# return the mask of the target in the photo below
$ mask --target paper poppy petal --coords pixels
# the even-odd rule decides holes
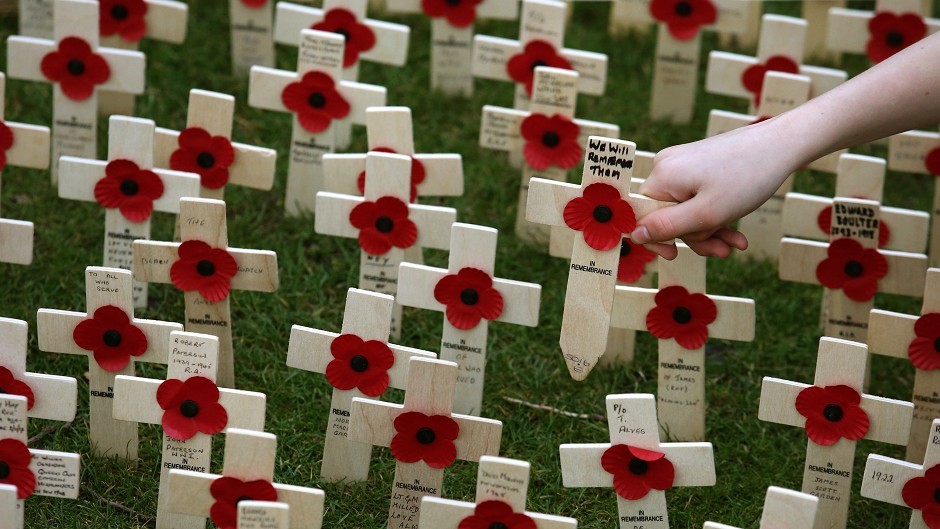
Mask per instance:
[[[627,500],[633,501],[641,499],[647,495],[651,489],[646,483],[634,475],[628,472],[614,474],[614,489],[619,496]]]

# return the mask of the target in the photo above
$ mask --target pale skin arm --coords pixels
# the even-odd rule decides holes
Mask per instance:
[[[792,172],[831,152],[917,128],[936,128],[940,120],[940,34],[935,34],[911,46],[833,90],[775,118],[703,140],[664,149],[656,155],[651,174],[639,191],[655,199],[681,202],[676,206],[662,209],[641,218],[631,237],[667,259],[676,258],[676,247],[669,241],[679,237],[700,255],[727,257],[733,249],[744,250],[748,243],[743,234],[728,227],[730,223],[753,211],[766,201]]]

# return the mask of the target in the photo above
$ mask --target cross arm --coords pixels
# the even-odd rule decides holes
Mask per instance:
[[[323,234],[351,238],[358,238],[358,231],[348,221],[350,213],[355,206],[363,202],[365,198],[326,192],[318,192],[316,202],[315,232]],[[442,249],[449,249],[450,227],[456,220],[456,209],[412,204],[409,208],[409,217],[418,227],[418,236],[415,244],[420,247]]]
[[[759,60],[755,57],[720,51],[713,51],[709,54],[705,85],[706,91],[734,97],[751,98],[753,94],[747,90],[742,82],[742,76],[747,69],[758,64]],[[847,73],[841,70],[820,67],[800,65],[799,74],[809,76],[811,80],[811,96],[814,97],[822,94],[841,84],[847,80]]]
[[[55,43],[51,40],[19,36],[10,36],[7,40],[7,74],[10,78],[44,82],[48,81],[41,70],[41,60],[46,54],[55,50]]]
[[[924,472],[923,466],[918,464],[890,458],[875,454],[869,454],[866,464],[861,489],[862,496],[904,507],[907,506],[902,497],[903,486],[911,479],[922,476]]]
[[[459,522],[474,513],[477,504],[429,496],[424,496],[421,501],[419,522],[418,529],[458,529]],[[577,521],[571,518],[553,515],[524,512],[527,516],[535,521],[537,529],[573,529],[577,527]]]
[[[417,186],[418,196],[461,196],[464,191],[464,180],[462,158],[460,154],[417,154],[412,157],[425,167],[425,180]],[[366,153],[357,154],[327,154],[323,155],[324,176],[324,189],[330,192],[348,195],[360,195],[357,177],[366,170]]]
[[[43,351],[67,354],[79,354],[86,355],[90,353],[79,347],[73,339],[73,333],[76,326],[88,317],[86,313],[82,313],[49,309],[39,309],[37,313],[37,329],[39,349]],[[171,331],[183,331],[183,326],[177,323],[139,319],[134,318],[133,322],[144,334],[147,339],[148,347],[147,352],[136,358],[141,361],[166,364],[169,347]]]
[[[874,16],[874,12],[836,7],[829,8],[826,45],[831,51],[860,53],[865,50],[870,36],[868,25],[870,21]],[[924,21],[927,25],[928,35],[940,31],[940,20],[925,17]]]
[[[655,296],[658,290],[646,288],[621,286],[616,286],[615,291],[610,324],[612,328],[642,330],[646,330],[646,316],[655,306]]]
[[[77,383],[74,378],[54,375],[27,373],[25,377],[27,383],[36,395],[41,395],[43,398],[36,398],[32,409],[27,412],[30,417],[66,422],[71,421],[75,418],[77,406]]]
[[[33,255],[34,226],[32,222],[6,219],[0,219],[0,262],[28,265],[32,262]]]
[[[579,185],[539,178],[531,178],[529,186],[529,191],[526,209],[526,221],[555,226],[565,226],[563,212],[567,203],[579,196],[582,191]]]
[[[31,459],[29,467],[36,477],[36,487],[33,492],[34,495],[73,499],[79,498],[79,482],[81,458],[78,454],[46,450],[30,449]],[[55,470],[49,471],[50,467]]]
[[[96,201],[94,192],[95,184],[101,179],[105,177],[105,172],[108,162],[67,156],[62,156],[60,160],[60,175],[58,189],[60,198],[92,202]],[[183,197],[198,196],[200,185],[199,176],[193,173],[161,169],[152,169],[164,182],[164,194],[153,202],[154,211],[173,213],[179,213],[179,200]]]
[[[886,355],[898,358],[908,358],[908,346],[915,337],[914,325],[918,318],[917,316],[891,312],[878,309],[871,309],[868,325],[868,335],[867,339],[869,350],[872,354]]]
[[[386,87],[358,82],[348,81],[342,81],[338,88],[339,93],[350,103],[350,112],[347,119],[352,123],[362,125],[366,124],[366,110],[370,107],[381,107],[386,106],[387,96],[387,91]]]
[[[527,111],[504,108],[491,105],[484,105],[482,112],[479,145],[485,148],[504,151],[515,151],[520,150],[522,142],[520,130],[522,122],[531,114]]]
[[[608,61],[607,55],[601,53],[567,49],[560,50],[560,55],[570,62],[574,70],[578,72],[578,92],[593,95],[603,95],[606,88]]]
[[[935,132],[917,131],[909,131],[889,137],[888,169],[919,174],[927,173],[925,162],[925,157],[931,150],[940,147],[940,134]]]
[[[579,145],[586,145],[590,136],[597,136],[609,138],[620,138],[620,128],[618,125],[596,121],[576,119],[574,121],[579,127],[579,132],[578,141]]]
[[[236,142],[231,142],[235,155],[234,163],[229,167],[229,184],[264,190],[270,190],[273,185],[277,152],[273,149],[258,147]],[[172,154],[177,148],[180,132],[168,129],[156,127],[154,138],[154,165],[162,167],[169,167],[169,161]]]
[[[517,18],[519,13],[519,2],[511,1],[485,1],[477,6],[476,19],[495,19],[512,20]],[[421,13],[421,0],[387,0],[386,7],[390,12],[405,13]]]
[[[253,65],[250,70],[249,83],[249,95],[248,100],[249,106],[272,111],[289,112],[281,98],[281,94],[287,85],[298,80],[298,76],[296,73],[258,65]]]
[[[229,248],[227,250],[234,258],[238,267],[238,273],[230,279],[233,289],[263,292],[272,292],[277,290],[279,282],[277,259],[276,253],[272,251]]]
[[[512,56],[522,52],[522,46],[519,41],[515,40],[484,35],[474,35],[472,58],[472,72],[474,76],[493,80],[506,81],[511,81],[506,66]],[[578,86],[578,92],[594,95],[600,95],[604,93],[606,82],[608,57],[604,54],[567,49],[561,49],[560,54],[572,64],[573,69],[579,73]]]
[[[150,241],[135,240],[133,247],[133,274],[135,278],[143,282],[166,283],[171,283],[170,274],[171,265],[178,259],[178,250],[180,243],[176,242]]]
[[[613,487],[613,475],[602,468],[601,461],[604,452],[612,446],[608,443],[601,444],[563,444],[559,447],[564,487]],[[711,486],[715,484],[716,478],[712,444],[697,442],[695,443],[668,443],[652,449],[664,453],[676,468],[674,487],[695,486]]]
[[[145,18],[147,29],[147,37],[156,40],[178,44],[183,43],[186,36],[188,12],[188,5],[180,1],[164,0],[147,0],[148,9]]]
[[[39,169],[48,169],[50,158],[50,131],[48,127],[8,122],[6,124],[12,129],[14,140],[13,144],[6,152],[7,161],[8,165]]]
[[[712,295],[707,296],[715,303],[718,311],[716,320],[708,326],[709,338],[744,341],[748,342],[753,340],[755,336],[756,309],[754,299]]]
[[[107,48],[99,48],[99,52],[109,65],[111,73],[110,78],[99,86],[100,89],[133,94],[143,94],[145,87],[145,75],[146,59],[144,54],[138,51]]]

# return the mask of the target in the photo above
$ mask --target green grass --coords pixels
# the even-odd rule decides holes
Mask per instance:
[[[364,65],[360,79],[388,86],[388,103],[412,107],[419,152],[461,152],[464,156],[467,195],[441,203],[459,208],[459,220],[493,226],[502,231],[496,268],[497,276],[540,283],[544,287],[540,327],[532,329],[492,324],[485,415],[505,422],[501,455],[531,461],[533,469],[529,510],[575,516],[585,528],[616,528],[616,501],[612,489],[562,489],[557,446],[562,443],[607,441],[606,423],[534,411],[505,401],[507,396],[578,412],[603,415],[606,394],[656,391],[656,341],[644,333],[638,339],[636,363],[616,369],[598,369],[583,383],[569,379],[557,345],[567,273],[565,263],[519,243],[512,234],[519,175],[500,157],[477,147],[480,108],[485,104],[511,105],[511,86],[479,80],[473,99],[451,99],[428,91],[429,25],[419,17],[382,16],[414,27],[407,69]],[[281,286],[275,294],[235,293],[232,304],[239,387],[268,393],[268,430],[278,436],[277,482],[323,487],[318,477],[330,388],[322,376],[286,368],[285,361],[290,325],[297,324],[332,330],[340,329],[346,287],[356,285],[359,248],[354,241],[315,235],[311,218],[286,219],[282,213],[291,117],[247,108],[247,81],[229,74],[226,1],[193,1],[187,47],[145,42],[148,59],[148,92],[139,99],[138,113],[166,127],[183,128],[188,90],[195,87],[235,94],[238,102],[235,140],[279,149],[278,179],[273,192],[228,189],[230,239],[234,246],[274,250],[279,254]],[[709,292],[754,298],[758,306],[757,338],[753,343],[713,342],[708,345],[708,440],[714,443],[719,484],[712,488],[678,489],[667,492],[673,528],[699,527],[707,520],[756,528],[766,486],[800,487],[806,438],[800,429],[764,423],[756,419],[761,377],[768,375],[799,381],[812,381],[818,337],[817,312],[822,289],[777,281],[774,267],[765,264],[712,260],[709,265]],[[32,497],[27,503],[27,527],[142,527],[155,510],[160,453],[158,428],[142,426],[139,467],[88,456],[86,359],[37,351],[34,318],[38,307],[84,310],[84,266],[100,263],[104,213],[92,204],[58,200],[45,172],[9,168],[4,172],[3,217],[36,222],[35,262],[29,267],[1,265],[0,315],[29,321],[31,332],[29,367],[32,371],[76,376],[79,380],[80,408],[74,428],[45,437],[36,447],[83,453],[82,494],[76,502]],[[647,116],[653,37],[611,38],[606,33],[607,3],[579,3],[567,40],[568,47],[608,52],[611,59],[607,97],[580,97],[578,113],[581,117],[615,122],[640,149],[655,150],[702,137],[709,108],[744,110],[745,103],[702,93],[692,125],[680,126],[650,121]],[[394,463],[385,449],[376,451],[370,480],[361,484],[324,486],[328,504],[324,527],[384,528]],[[51,92],[48,86],[9,80],[5,115],[15,121],[49,125]],[[849,527],[907,527],[909,511],[861,499],[856,476]],[[909,400],[913,369],[901,362],[875,358],[872,393]],[[932,178],[890,174],[886,203],[927,210]],[[437,351],[442,315],[406,309],[402,344]],[[154,285],[149,308],[137,316],[170,320],[183,318],[183,298],[172,286]],[[445,497],[472,500],[477,465],[460,462],[446,472]],[[832,193],[831,175],[801,174],[796,185],[799,191]],[[859,473],[869,451],[900,458],[903,449],[862,441],[855,466]],[[877,306],[916,314],[920,301],[879,295]],[[516,38],[517,22],[483,22],[477,32]],[[172,217],[163,214],[154,221],[153,239],[168,240],[172,234]],[[279,49],[279,67],[294,69],[296,50]],[[102,503],[93,494],[124,504],[141,515],[140,519]],[[797,14],[798,3],[767,3],[767,11]],[[357,128],[350,153],[365,150],[365,130]],[[140,374],[163,379],[166,368],[144,365]],[[16,32],[14,17],[0,19],[3,36]],[[106,120],[101,120],[99,154],[106,153]],[[446,264],[445,253],[427,252],[429,264]],[[853,75],[865,68],[862,60],[846,62]],[[884,156],[883,146],[857,150]],[[48,425],[45,421],[32,421],[31,434]],[[707,37],[704,51],[714,48],[714,37]],[[215,470],[221,466],[221,449],[214,459]]]

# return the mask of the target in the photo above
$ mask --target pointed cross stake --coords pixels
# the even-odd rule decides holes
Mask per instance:
[[[915,131],[910,131],[889,137],[888,169],[895,171],[940,176],[940,136],[937,132]],[[931,218],[929,253],[929,263],[931,267],[940,267],[940,188],[935,179],[933,203],[931,209]],[[928,159],[935,165],[928,166]]]
[[[526,214],[527,221],[554,226],[572,225],[566,221],[566,209],[572,211],[576,228],[583,228],[582,235],[575,238],[570,265],[560,340],[560,345],[571,376],[578,381],[586,378],[606,349],[622,235],[612,236],[613,231],[631,231],[630,217],[639,218],[652,211],[672,204],[629,192],[635,146],[632,142],[592,136],[588,139],[581,186],[535,178],[530,183]],[[585,242],[589,236],[595,245],[606,249],[600,250]]]
[[[98,47],[99,3],[85,0],[56,0],[54,17],[55,23],[55,41],[30,37],[11,36],[7,40],[7,74],[10,78],[53,83],[52,169],[52,183],[56,183],[59,156],[70,155],[88,158],[96,158],[98,90],[140,94],[144,91],[145,57],[140,52]],[[44,61],[55,80],[48,78],[41,67]],[[86,48],[91,49],[87,55],[75,55]],[[91,90],[86,90],[86,84],[92,84]]]
[[[631,529],[641,524],[648,529],[669,529],[669,522],[665,490],[672,487],[713,486],[716,481],[712,443],[661,443],[655,408],[655,396],[647,394],[607,395],[606,404],[610,442],[598,444],[561,444],[560,449],[563,487],[591,487],[616,488],[620,529]],[[662,476],[670,468],[674,469],[674,480],[664,484]],[[647,482],[652,482],[657,486],[653,489]]]
[[[169,469],[175,468],[203,472],[209,472],[212,453],[212,435],[230,428],[240,428],[258,431],[264,431],[266,396],[262,393],[219,388],[217,398],[204,394],[214,385],[218,363],[218,338],[209,335],[174,331],[171,335],[168,351],[168,365],[166,381],[135,377],[117,376],[114,391],[115,397],[114,418],[135,423],[163,425],[162,451],[156,527],[170,529],[204,529],[206,518],[182,515],[169,511],[166,504],[167,494],[166,486]],[[216,414],[209,418],[206,412],[213,413],[216,403],[224,410],[225,420],[220,420]],[[185,383],[195,377],[200,377],[208,382],[203,387]],[[184,424],[194,420],[198,426]],[[161,399],[161,394],[172,395]],[[185,427],[191,431],[181,432]],[[166,430],[174,432],[172,436]]]
[[[237,503],[238,512],[237,529],[289,529],[290,525],[290,508],[288,504],[279,502],[252,501],[247,500]]]
[[[421,500],[419,529],[457,529],[462,522],[472,520],[484,524],[493,519],[485,517],[485,513],[492,512],[492,506],[508,506],[513,513],[524,515],[532,521],[536,529],[577,529],[577,519],[553,515],[530,513],[525,510],[526,500],[530,478],[530,466],[528,462],[491,456],[482,456],[479,463],[475,503],[426,496]],[[480,515],[474,516],[475,511],[480,511]]]
[[[275,66],[275,49],[273,37],[274,18],[273,13],[275,0],[266,0],[259,5],[251,5],[245,0],[229,0],[229,8],[232,60],[232,69],[235,74],[243,74],[249,71],[253,65],[271,67]]]
[[[678,256],[674,261],[658,260],[658,290],[633,287],[616,287],[611,320],[612,327],[649,331],[658,337],[658,370],[657,409],[663,436],[681,441],[701,440],[705,438],[705,344],[709,338],[746,341],[753,341],[755,334],[755,305],[752,299],[718,296],[706,294],[706,258],[698,255],[685,245],[680,243]]]
[[[940,20],[926,17],[931,14],[932,3],[921,0],[875,0],[875,11],[866,11],[841,7],[834,7],[829,10],[827,32],[827,47],[836,53],[868,54],[870,61],[879,62],[887,57],[877,51],[878,48],[895,48],[896,44],[891,43],[890,32],[878,33],[869,29],[870,21],[876,17],[885,14],[892,18],[907,14],[913,14],[922,19],[928,35],[940,31]],[[880,47],[875,44],[879,41],[885,41]],[[900,46],[894,51],[900,51]],[[905,41],[905,45],[911,44]]]
[[[845,528],[850,500],[852,476],[857,440],[861,438],[898,445],[906,445],[914,405],[907,402],[862,394],[861,389],[866,376],[868,357],[867,349],[864,344],[826,337],[820,339],[814,383],[810,385],[768,377],[763,378],[759,411],[760,420],[804,428],[809,436],[801,491],[820,497],[816,526],[836,529]],[[846,432],[852,438],[841,436]]]
[[[814,529],[819,500],[815,496],[778,487],[770,486],[767,491],[762,515],[760,523],[760,529]],[[739,529],[732,526],[711,522],[705,522],[704,529]]]
[[[400,264],[408,247],[413,245],[441,249],[449,248],[450,228],[456,219],[456,210],[449,208],[409,204],[410,190],[411,159],[407,156],[374,152],[367,154],[365,196],[361,197],[325,192],[318,193],[316,203],[315,232],[322,234],[358,239],[361,248],[359,288],[396,296]],[[396,303],[392,317],[391,338],[397,340],[401,331],[401,305]],[[363,222],[361,229],[352,224],[354,210],[357,219]],[[417,229],[416,238],[408,238],[408,229]],[[407,218],[396,217],[403,209],[407,207]]]
[[[80,481],[79,482],[81,456],[77,454],[33,449],[29,449],[28,471],[20,466],[28,461],[0,460],[4,467],[8,469],[8,480],[13,481],[20,477],[20,473],[28,472],[35,477],[35,488],[30,491],[17,489],[15,509],[3,511],[5,521],[11,529],[23,529],[24,499],[31,495],[73,499],[78,498]],[[27,435],[27,398],[17,395],[0,395],[0,440],[13,440],[26,449]],[[74,406],[70,412],[74,415]]]
[[[74,419],[77,402],[77,383],[76,378],[26,372],[26,360],[28,344],[28,327],[25,321],[6,318],[0,318],[0,370],[3,374],[4,381],[0,383],[0,394],[16,394],[26,396],[32,403],[28,408],[27,414],[31,418],[36,418],[68,422]]]
[[[319,489],[274,483],[274,473],[277,439],[273,434],[230,428],[226,433],[223,469],[221,475],[185,470],[171,469],[169,473],[167,506],[170,511],[193,516],[210,517],[210,510],[219,517],[213,516],[213,522],[217,525],[224,521],[229,526],[235,523],[241,502],[258,500],[282,502],[290,507],[290,529],[321,529],[324,508],[324,492]],[[217,490],[213,496],[212,488]]]
[[[873,308],[875,292],[881,292],[919,297],[923,292],[927,261],[926,255],[878,249],[880,208],[876,201],[840,198],[833,199],[829,243],[789,238],[782,238],[780,252],[779,275],[782,280],[825,286],[822,308],[823,335],[865,342],[867,334],[869,312]]]
[[[538,325],[541,285],[494,278],[498,231],[492,228],[454,222],[452,227],[448,268],[444,269],[402,262],[399,273],[398,302],[405,306],[445,312],[440,350],[440,359],[458,363],[457,385],[454,400],[454,412],[470,415],[481,415],[487,349],[489,320],[498,321],[533,327]],[[489,289],[480,290],[480,281],[490,282]],[[451,292],[443,291],[450,284]]]
[[[138,240],[134,244],[134,275],[147,282],[172,283],[185,293],[185,326],[187,331],[208,334],[218,337],[220,341],[217,383],[223,387],[235,387],[230,304],[230,290],[274,292],[278,285],[277,255],[271,251],[230,248],[228,244],[225,203],[219,200],[183,198],[180,204],[181,242],[170,243]]]
[[[296,325],[292,326],[287,359],[287,366],[318,373],[331,374],[327,378],[333,387],[320,476],[327,481],[363,481],[367,479],[372,450],[372,446],[349,441],[348,434],[351,401],[355,397],[381,398],[384,389],[374,387],[375,381],[374,375],[383,369],[381,362],[388,359],[360,342],[386,344],[385,355],[391,354],[390,367],[385,371],[389,388],[405,389],[409,359],[415,357],[435,358],[434,353],[396,345],[388,344],[394,301],[392,296],[351,288],[347,292],[346,304],[341,334]],[[337,385],[346,387],[356,384],[349,389],[340,389]],[[359,387],[367,388],[369,395],[363,392]],[[356,347],[344,346],[351,341]],[[360,373],[362,378],[353,378]]]
[[[933,363],[932,357],[940,352],[940,344],[938,331],[940,319],[940,268],[931,268],[927,272],[923,297],[923,304],[920,317],[874,309],[870,310],[868,344],[870,353],[898,358],[909,359],[916,369],[913,387],[914,416],[906,456],[908,461],[922,460],[926,449],[931,420],[940,416],[940,372]]]
[[[137,424],[113,419],[114,378],[119,374],[133,375],[135,362],[166,363],[170,332],[183,329],[181,324],[133,318],[132,272],[118,269],[101,267],[87,267],[85,271],[86,313],[47,309],[39,309],[37,316],[38,345],[40,350],[58,353],[87,355],[89,359],[90,420],[89,435],[93,452],[99,456],[125,458],[131,461],[136,461],[138,443]]]
[[[97,203],[106,207],[105,220],[104,266],[131,270],[133,262],[133,240],[150,239],[152,211],[179,214],[179,199],[185,196],[198,196],[200,184],[198,174],[153,168],[154,121],[122,116],[112,116],[109,120],[108,161],[63,156],[60,162],[59,197]],[[143,308],[147,307],[148,292],[146,282],[134,281],[134,307]],[[145,207],[140,205],[142,200],[147,202]]]
[[[409,362],[408,381],[403,405],[358,398],[352,400],[349,435],[350,440],[379,446],[392,447],[392,454],[397,460],[387,527],[403,529],[417,529],[419,521],[417,508],[423,496],[441,496],[444,469],[450,466],[454,460],[478,461],[483,455],[498,455],[503,423],[495,420],[467,416],[452,413],[453,394],[456,380],[457,366],[453,363],[434,359],[412,358]]]
[[[345,122],[365,124],[367,107],[384,105],[386,100],[386,88],[375,85],[370,85],[341,80],[344,44],[342,36],[335,33],[306,29],[301,31],[297,72],[292,72],[259,66],[252,67],[249,88],[249,106],[268,110],[292,113],[292,134],[285,205],[287,213],[292,216],[313,210],[317,192],[324,189],[323,180],[325,172],[322,157],[335,149],[336,127]],[[284,104],[289,94],[299,92],[304,94],[300,104],[308,107],[290,108]],[[335,107],[344,103],[349,106],[347,114],[337,111]],[[332,89],[323,89],[324,83],[333,85]]]

